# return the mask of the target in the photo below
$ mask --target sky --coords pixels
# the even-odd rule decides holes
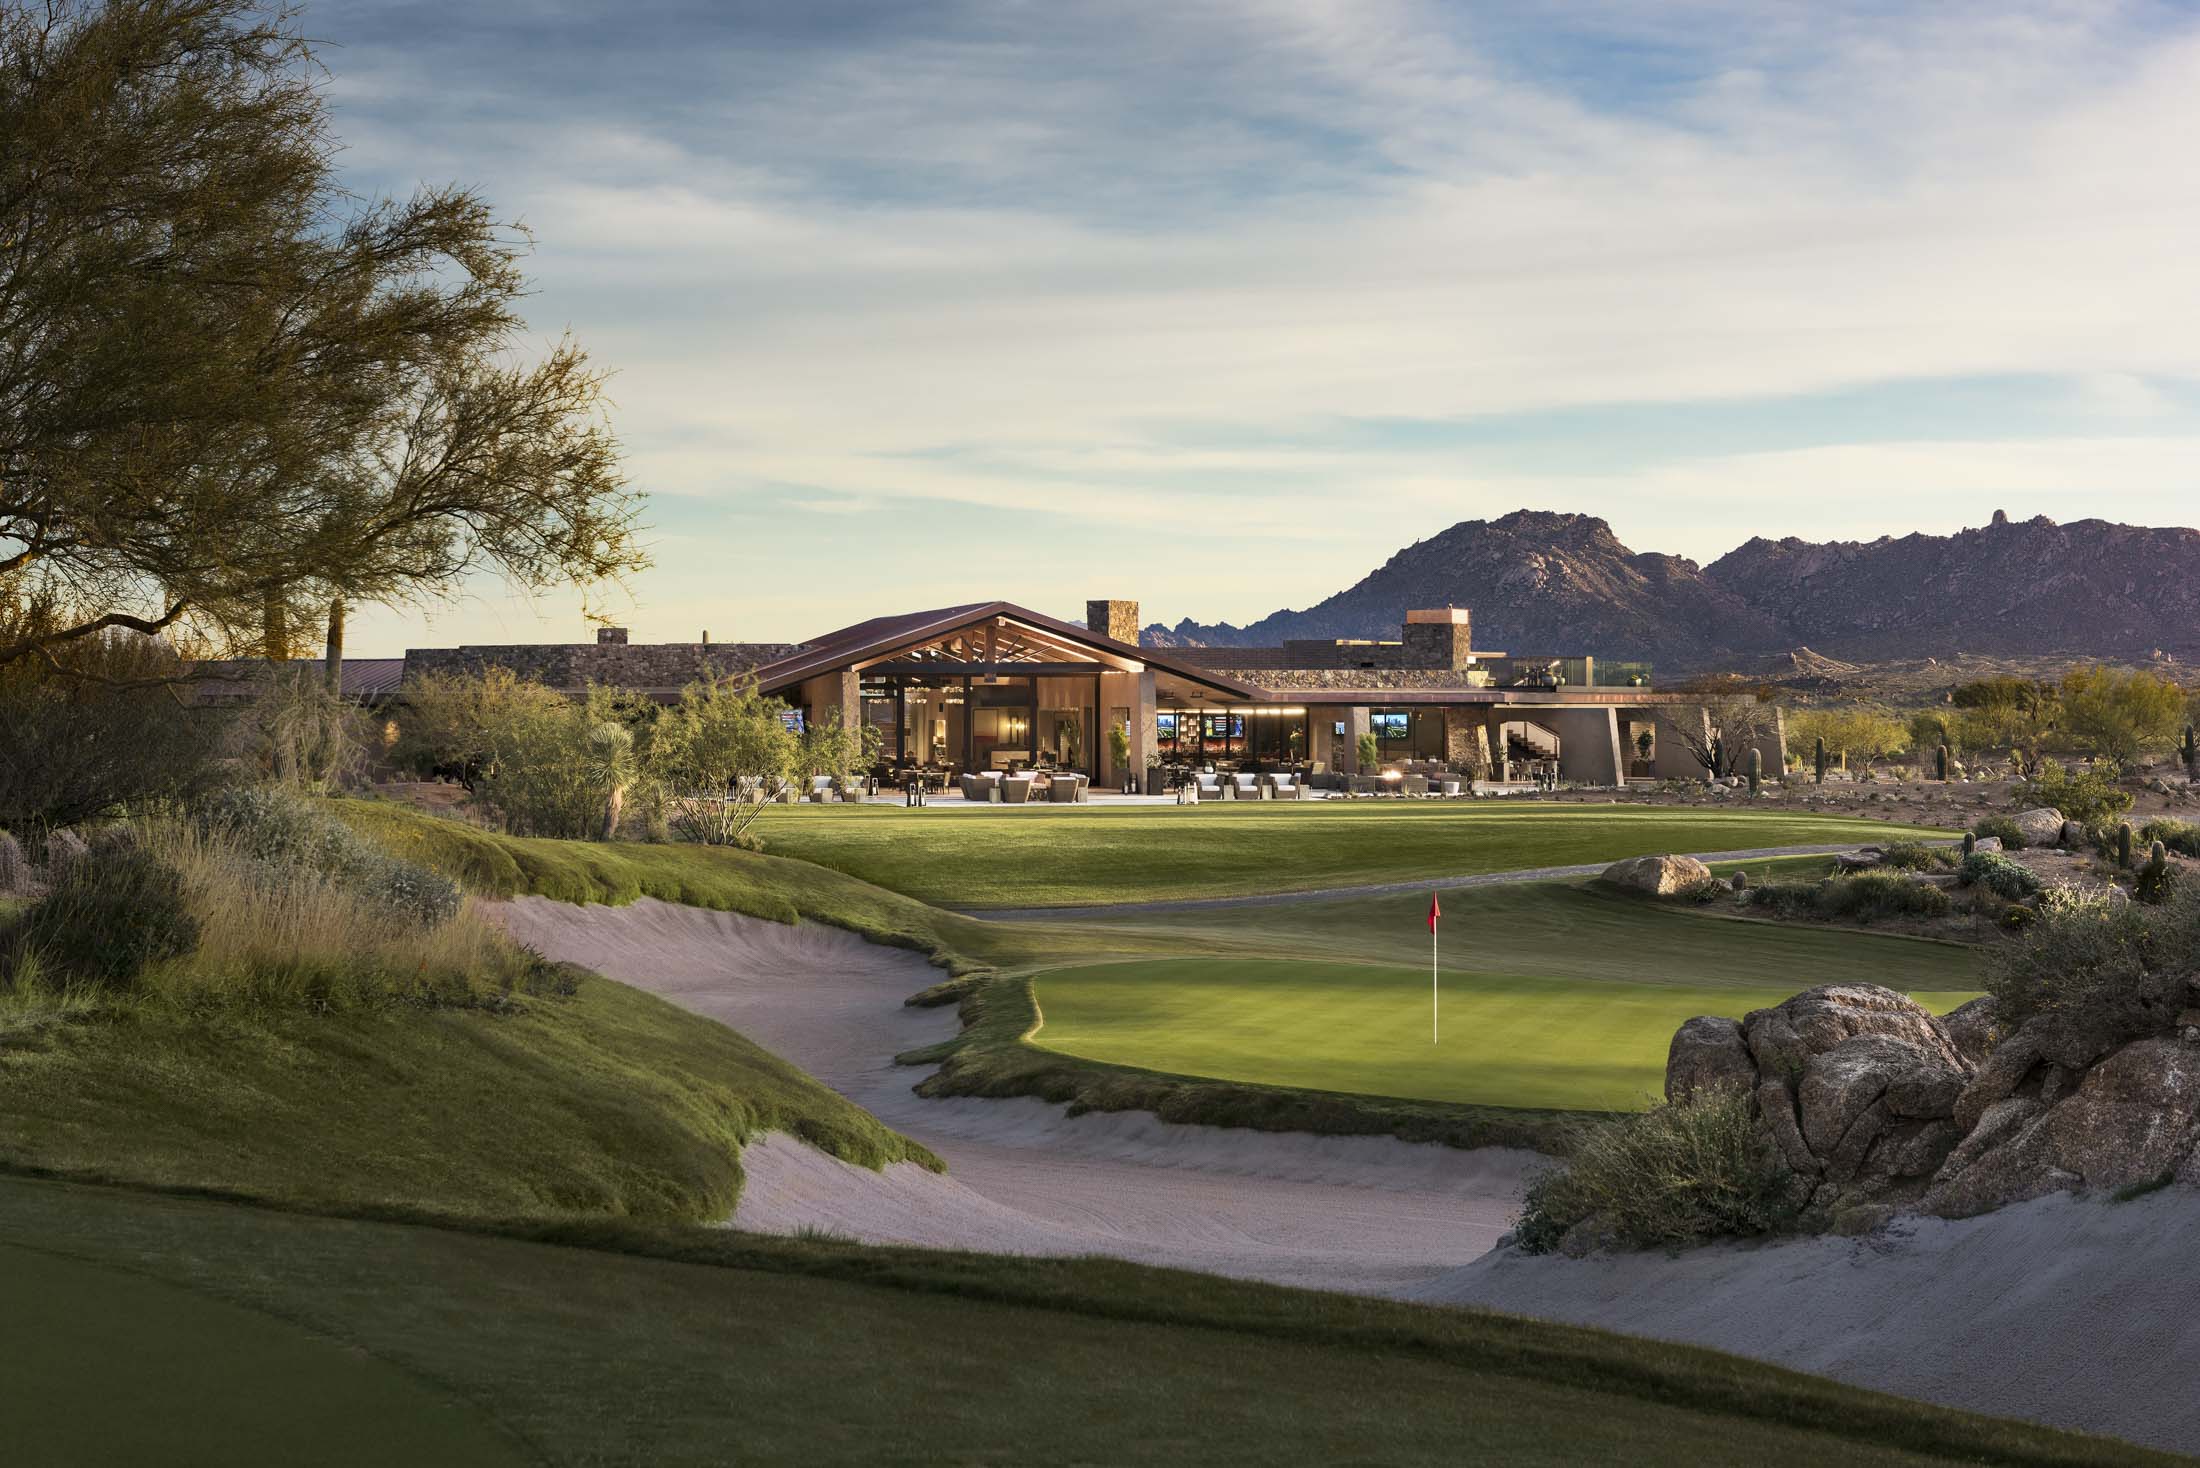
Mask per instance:
[[[1148,620],[1246,621],[1342,590],[1413,540],[1523,507],[1602,515],[1631,547],[1711,559],[1754,535],[1863,539],[1984,524],[1994,512],[2180,525],[2200,521],[2200,16],[2194,3],[1589,0],[1563,7],[1394,0],[322,0],[310,5],[349,186],[365,194],[458,182],[534,233],[529,324],[547,340],[569,331],[608,369],[631,481],[647,495],[653,569],[592,600],[639,641],[794,640],[879,613],[997,597],[1076,617],[1088,597],[1138,598]],[[519,599],[487,580],[441,607],[360,612],[351,645],[362,656],[454,643],[586,639],[579,593]]]

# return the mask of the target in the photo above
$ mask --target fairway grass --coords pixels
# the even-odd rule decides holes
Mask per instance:
[[[802,806],[774,813],[757,828],[773,854],[810,861],[937,906],[975,910],[1096,905],[1271,893],[1598,863],[1649,853],[1730,851],[1882,840],[1922,828],[1790,811],[1573,804],[1303,801],[1173,807],[1078,807],[997,813],[912,810],[882,806]]]
[[[0,1180],[0,1403],[11,1449],[42,1447],[24,1461],[215,1462],[244,1468],[304,1462],[500,1463],[517,1443],[531,1462],[583,1465],[725,1463],[1362,1463],[1691,1465],[1707,1463],[2115,1465],[2169,1461],[2126,1445],[1926,1406],[1706,1351],[1490,1314],[1269,1287],[1090,1259],[1046,1260],[853,1246],[624,1224],[459,1231],[287,1213],[114,1190]],[[195,1401],[136,1397],[133,1351],[164,1346],[163,1373],[199,1385]],[[133,1452],[130,1418],[162,1406],[152,1452]],[[52,1345],[62,1339],[132,1343],[90,1360]],[[254,1419],[285,1421],[287,1433],[239,1430]],[[298,1450],[318,1430],[327,1448]]]

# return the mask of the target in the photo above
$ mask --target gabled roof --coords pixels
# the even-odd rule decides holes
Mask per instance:
[[[1259,691],[1175,655],[1174,651],[1121,642],[1083,627],[1003,601],[993,601],[871,619],[818,637],[794,655],[756,669],[759,688],[764,693],[783,692],[811,677],[859,662],[870,662],[998,618],[1020,622],[1063,641],[1144,664],[1235,697],[1258,699]]]
[[[403,658],[344,658],[341,663],[340,696],[348,701],[370,706],[385,702],[397,693],[406,663]],[[195,695],[202,701],[239,701],[258,695],[260,674],[270,665],[264,659],[210,661],[197,665]],[[282,665],[296,672],[317,672],[326,666],[321,658],[286,660]]]

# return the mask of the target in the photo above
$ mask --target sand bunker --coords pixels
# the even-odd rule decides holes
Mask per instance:
[[[948,1161],[946,1178],[906,1164],[876,1173],[836,1161],[784,1136],[759,1140],[743,1154],[748,1177],[736,1223],[764,1231],[824,1228],[859,1240],[1038,1254],[1095,1254],[1315,1287],[1402,1294],[1482,1255],[1510,1224],[1525,1174],[1542,1163],[1533,1153],[1496,1149],[1469,1152],[1371,1137],[1317,1137],[1164,1123],[1145,1113],[1069,1115],[1040,1100],[921,1099],[911,1089],[922,1073],[893,1064],[893,1055],[952,1035],[958,1022],[952,1009],[912,1010],[902,1000],[940,977],[922,958],[819,925],[788,926],[645,899],[622,909],[522,898],[494,909],[514,936],[543,952],[647,989],[735,1028],[837,1089]]]
[[[1909,1218],[1871,1239],[1816,1238],[1761,1246],[1722,1245],[1671,1256],[1656,1252],[1576,1260],[1499,1251],[1411,1295],[1435,1303],[1477,1305],[1731,1351],[1860,1385],[1995,1415],[2025,1418],[2190,1453],[2200,1448],[2200,1402],[2185,1388],[2200,1350],[2200,1280],[2190,1264],[2200,1248],[2200,1210],[2191,1191],[2172,1189],[2124,1203],[2056,1196],[1963,1221]]]

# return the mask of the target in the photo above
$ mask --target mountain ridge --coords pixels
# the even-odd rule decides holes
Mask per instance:
[[[2138,657],[2200,649],[2200,529],[2132,526],[2093,518],[2062,524],[2043,516],[2017,522],[1998,511],[1989,524],[1940,537],[1919,532],[1855,542],[1753,537],[1704,566],[1681,556],[1630,549],[1599,516],[1523,509],[1493,520],[1467,520],[1401,550],[1353,585],[1304,609],[1282,609],[1249,624],[1152,624],[1141,635],[1151,645],[1273,646],[1286,640],[1395,636],[1407,609],[1453,605],[1472,609],[1476,645],[1519,655],[1574,654],[1653,659],[1682,668],[1809,648],[1822,657],[1868,661],[1962,653],[2011,653]]]

